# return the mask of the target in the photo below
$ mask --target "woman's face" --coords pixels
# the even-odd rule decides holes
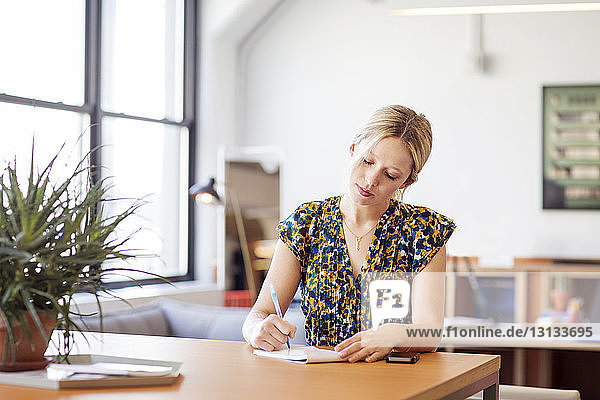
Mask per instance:
[[[387,203],[397,190],[409,186],[404,183],[410,175],[413,164],[412,157],[401,139],[393,137],[387,137],[378,142],[367,156],[358,162],[351,171],[348,190],[350,198],[358,205],[369,205]],[[351,156],[354,156],[354,144],[350,148]]]

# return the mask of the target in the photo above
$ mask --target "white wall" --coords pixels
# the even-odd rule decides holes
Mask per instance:
[[[196,181],[204,183],[208,182],[208,178],[217,176],[218,150],[220,146],[235,147],[238,143],[237,138],[240,122],[239,113],[242,106],[240,66],[241,45],[255,28],[281,0],[202,0],[198,11],[200,16],[199,83],[199,106],[198,137],[196,149]],[[197,207],[195,222],[196,229],[195,262],[196,279],[205,282],[213,282],[217,273],[217,259],[218,209],[209,207]]]
[[[282,171],[282,214],[288,214],[300,202],[330,195],[341,190],[347,150],[351,137],[376,107],[391,103],[409,105],[429,118],[434,128],[434,147],[431,158],[414,187],[407,194],[408,202],[429,206],[455,219],[458,228],[449,245],[450,254],[587,257],[600,257],[600,213],[592,211],[542,211],[541,205],[541,88],[543,84],[600,83],[600,12],[575,13],[496,15],[484,17],[484,48],[493,61],[491,70],[484,74],[469,71],[467,60],[472,41],[470,26],[472,16],[402,17],[387,16],[391,3],[360,0],[287,0],[284,7],[249,41],[242,73],[245,97],[242,115],[236,115],[244,129],[235,134],[234,143],[246,145],[281,145],[286,155]]]

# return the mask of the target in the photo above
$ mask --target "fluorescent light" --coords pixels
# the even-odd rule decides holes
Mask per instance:
[[[390,15],[395,16],[420,16],[443,15],[460,15],[485,14],[531,13],[552,12],[600,11],[600,3],[555,3],[553,4],[533,4],[511,5],[485,6],[456,7],[423,8],[399,9],[390,11]]]

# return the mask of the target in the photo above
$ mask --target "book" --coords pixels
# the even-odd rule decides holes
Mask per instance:
[[[338,352],[332,350],[322,349],[312,346],[293,346],[291,350],[285,349],[274,351],[254,350],[254,354],[258,356],[306,364],[315,363],[342,362],[346,361],[340,357]]]
[[[83,388],[98,388],[161,385],[172,384],[180,374],[182,363],[174,362],[121,357],[86,354],[87,355],[69,355],[69,363],[51,363],[44,369],[16,372],[0,372],[0,383],[5,384],[34,387],[48,389]]]

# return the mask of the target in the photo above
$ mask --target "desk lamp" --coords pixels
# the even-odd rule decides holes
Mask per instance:
[[[256,300],[257,290],[252,267],[250,255],[243,219],[242,212],[236,190],[226,184],[223,184],[231,200],[231,204],[234,212],[235,219],[235,223],[242,253],[242,256],[248,287],[252,301]],[[215,179],[211,176],[208,183],[204,185],[198,184],[192,185],[189,190],[189,195],[195,199],[198,204],[225,205],[218,194],[215,188]]]
[[[190,196],[194,198],[199,204],[212,204],[216,205],[223,204],[214,186],[215,184],[215,180],[212,176],[206,185],[195,184],[190,187],[189,192]]]

